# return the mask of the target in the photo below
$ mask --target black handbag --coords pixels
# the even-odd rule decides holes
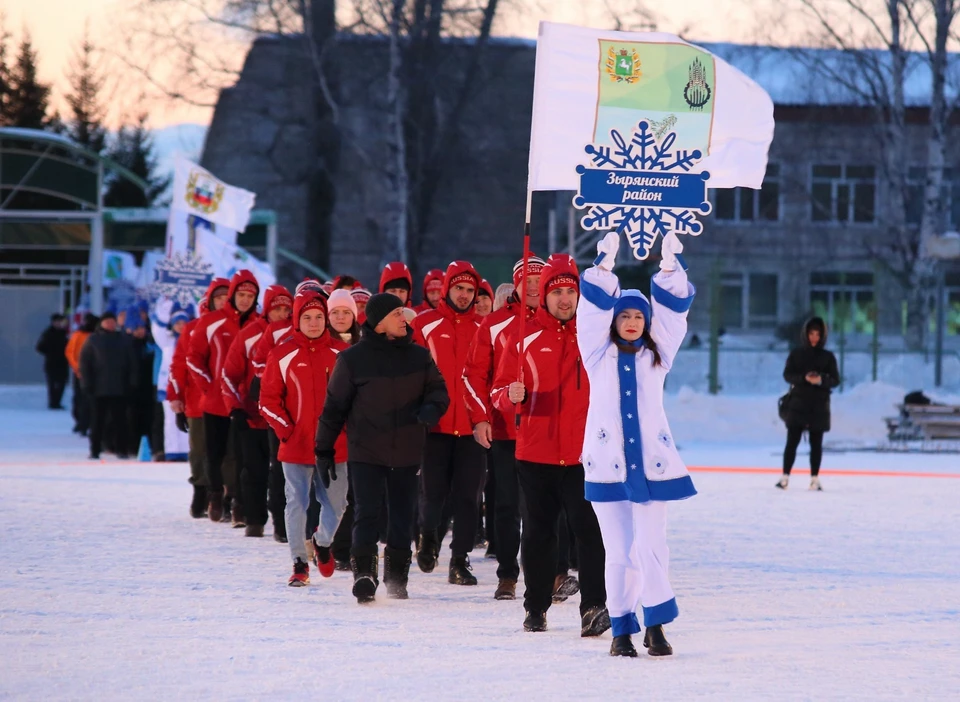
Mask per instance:
[[[787,409],[791,396],[793,386],[791,386],[790,390],[778,399],[778,414],[780,419],[785,422],[787,418]]]

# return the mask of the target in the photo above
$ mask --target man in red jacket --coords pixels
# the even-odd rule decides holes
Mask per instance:
[[[270,353],[261,386],[260,411],[280,439],[279,457],[282,462],[286,481],[286,502],[285,519],[294,569],[288,583],[291,587],[309,584],[309,569],[306,543],[297,536],[305,532],[311,491],[315,490],[316,497],[322,506],[319,527],[313,537],[319,571],[325,578],[333,575],[335,564],[329,549],[346,507],[349,479],[346,460],[346,435],[341,433],[336,441],[333,463],[321,466],[315,462],[314,445],[318,422],[323,409],[329,380],[337,359],[337,352],[331,347],[331,338],[326,328],[326,304],[320,292],[304,291],[294,299],[293,314],[294,334]]]
[[[451,400],[449,408],[426,439],[421,474],[421,504],[420,519],[421,535],[417,557],[418,565],[423,572],[431,573],[436,566],[439,553],[439,529],[445,501],[451,500],[450,509],[455,518],[448,579],[451,584],[476,585],[477,581],[470,570],[468,556],[476,542],[480,491],[486,475],[486,458],[484,449],[473,440],[471,422],[463,397],[464,390],[463,373],[469,349],[479,325],[479,319],[473,310],[481,278],[470,263],[455,260],[448,266],[443,282],[442,297],[436,309],[421,313],[413,321],[414,340],[429,350],[445,381]]]
[[[444,271],[437,269],[430,269],[424,278],[422,291],[423,297],[422,303],[413,308],[418,314],[427,311],[432,310],[437,308],[441,299],[444,295],[443,291]]]
[[[191,517],[199,519],[207,516],[207,479],[205,466],[206,452],[203,424],[202,391],[189,372],[186,361],[192,332],[206,315],[221,308],[226,302],[230,282],[224,278],[215,278],[210,284],[198,307],[200,316],[186,324],[177,342],[171,364],[167,389],[167,397],[170,402],[172,411],[177,415],[177,426],[183,431],[185,427],[188,434],[191,475],[189,480],[194,489],[190,510]]]
[[[580,462],[589,398],[589,387],[578,349],[575,316],[579,293],[579,278],[574,260],[567,254],[553,254],[542,269],[540,283],[540,306],[533,321],[525,326],[523,340],[517,323],[500,361],[492,393],[493,404],[506,414],[514,409],[522,416],[516,444],[517,469],[525,508],[523,535],[523,569],[526,586],[524,601],[526,631],[546,631],[546,611],[551,604],[558,558],[558,523],[563,508],[577,537],[581,592],[581,636],[598,636],[611,627],[605,604],[604,551],[600,527],[591,506],[584,496],[584,469]],[[523,362],[521,380],[517,381],[518,357],[522,344]]]
[[[490,403],[490,390],[507,341],[517,326],[517,316],[523,309],[529,324],[540,305],[540,274],[545,262],[532,253],[527,263],[525,304],[521,305],[518,292],[511,295],[505,306],[484,318],[471,346],[464,372],[464,400],[468,410],[475,440],[484,448],[490,448],[495,497],[493,504],[498,584],[494,597],[499,600],[514,600],[520,568],[517,558],[519,553],[521,528],[520,497],[515,458],[516,442],[515,414],[511,408],[505,414]],[[513,268],[513,284],[520,291],[523,263],[520,259]]]
[[[290,318],[293,302],[291,294],[284,286],[276,284],[268,287],[264,294],[264,315],[244,327],[231,344],[222,368],[221,381],[225,407],[230,413],[232,428],[238,438],[240,479],[246,530],[245,536],[262,538],[267,517],[267,493],[270,455],[267,434],[267,425],[260,415],[258,407],[259,383],[255,367],[252,362],[252,350],[265,332],[269,323],[286,321]]]
[[[245,325],[259,316],[256,311],[259,286],[253,274],[248,270],[239,270],[231,280],[226,303],[222,308],[203,317],[191,335],[187,365],[203,394],[204,430],[206,442],[208,490],[208,514],[211,521],[229,521],[231,505],[242,513],[242,505],[239,499],[240,489],[234,456],[225,462],[229,450],[230,419],[229,412],[224,404],[220,380],[223,364],[230,345]],[[242,515],[234,515],[235,520],[242,521]]]
[[[413,278],[409,267],[401,262],[391,262],[385,266],[381,274],[378,293],[390,293],[400,298],[405,307],[412,307],[411,299]]]

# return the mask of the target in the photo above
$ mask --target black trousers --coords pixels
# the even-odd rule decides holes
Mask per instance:
[[[285,497],[285,480],[281,463],[278,458],[278,453],[280,442],[273,429],[268,429],[269,462],[268,493],[268,509],[272,517],[275,533],[286,537],[286,531],[284,514],[286,502]]]
[[[483,505],[482,510],[482,524],[487,541],[488,549],[495,553],[497,545],[495,524],[496,502],[496,479],[495,472],[491,465],[491,450],[486,450],[487,465],[485,482],[482,493]]]
[[[129,400],[127,406],[129,429],[126,440],[127,453],[134,457],[138,455],[142,436],[147,436],[149,444],[152,431],[153,413],[156,402],[156,393],[142,392],[138,391]]]
[[[394,468],[349,461],[349,476],[354,497],[353,550],[376,547],[378,540],[378,524],[385,493],[388,508],[388,525],[386,543],[391,548],[404,551],[410,551],[413,537],[413,526],[417,505],[418,481],[417,472],[419,467]]]
[[[421,498],[420,511],[420,527],[422,531],[437,530],[441,523],[445,502],[449,499],[449,507],[454,519],[453,537],[451,549],[453,556],[466,555],[472,551],[475,544],[481,490],[486,476],[486,451],[474,440],[472,435],[458,437],[444,434],[428,434],[426,441],[420,479]]]
[[[223,491],[224,481],[222,470],[224,461],[228,453],[231,418],[208,413],[204,413],[203,425],[205,434],[207,457],[206,467],[207,471],[207,481],[208,491],[215,494]]]
[[[78,377],[74,374],[72,377],[73,396],[72,401],[72,412],[75,423],[75,431],[83,434],[89,432],[91,420],[91,413],[92,409],[89,397],[83,389]]]
[[[68,368],[58,369],[46,370],[45,373],[48,392],[48,409],[61,409],[62,398],[65,391],[66,385],[68,378]]]
[[[90,433],[90,451],[92,456],[99,457],[103,447],[104,440],[119,453],[123,453],[128,434],[127,427],[127,400],[123,397],[98,397],[93,400]]]
[[[270,466],[270,448],[266,429],[256,429],[248,426],[239,431],[241,442],[242,456],[240,481],[242,486],[245,522],[249,525],[266,525],[268,514],[267,504]]]
[[[805,429],[798,426],[787,426],[787,439],[783,457],[783,472],[789,476],[794,464],[798,447]],[[812,477],[817,477],[821,466],[824,431],[808,430],[808,435],[810,447],[810,465]]]
[[[352,485],[348,488],[347,499],[347,506],[333,540],[330,548],[336,561],[349,561],[352,538],[353,525],[355,512],[354,507],[354,501]],[[386,530],[383,531],[385,536]]]
[[[521,497],[515,455],[516,442],[509,440],[493,441],[490,455],[496,491],[494,522],[496,553],[498,563],[497,576],[501,579],[519,580],[520,570],[518,559],[521,540]]]
[[[524,598],[525,610],[544,612],[551,606],[554,581],[557,569],[559,530],[561,526],[561,511],[565,508],[577,542],[580,568],[579,577],[581,588],[581,614],[593,606],[605,606],[606,598],[604,573],[605,555],[600,527],[591,505],[584,497],[584,473],[582,465],[559,466],[517,461],[517,469],[526,511],[522,538],[523,548],[523,570],[526,587]]]
[[[152,423],[150,435],[150,444],[153,455],[161,454],[165,454],[165,431],[164,427],[165,417],[165,409],[162,401],[155,402],[152,417]]]

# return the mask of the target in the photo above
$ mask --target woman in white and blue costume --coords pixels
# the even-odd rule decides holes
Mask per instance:
[[[696,293],[677,257],[683,248],[675,234],[667,235],[662,244],[663,259],[651,285],[652,304],[639,290],[620,290],[618,278],[612,271],[619,246],[619,234],[610,231],[598,245],[598,260],[582,274],[581,296],[577,311],[578,343],[590,383],[590,398],[582,456],[585,473],[585,496],[592,504],[601,528],[606,554],[605,569],[608,607],[614,637],[610,655],[636,657],[631,635],[641,631],[637,613],[641,606],[645,630],[644,644],[650,655],[670,655],[673,650],[663,634],[663,626],[678,617],[678,606],[668,578],[669,551],[666,542],[666,503],[691,497],[697,492],[674,443],[663,406],[663,384],[687,331],[687,314]]]

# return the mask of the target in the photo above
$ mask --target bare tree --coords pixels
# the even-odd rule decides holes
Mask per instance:
[[[813,27],[806,44],[829,51],[793,50],[793,55],[826,89],[837,89],[856,106],[867,108],[872,115],[881,156],[882,225],[887,235],[863,242],[869,253],[899,282],[907,296],[907,345],[917,349],[924,348],[934,283],[934,262],[927,251],[928,240],[942,232],[945,208],[942,196],[946,129],[954,106],[946,104],[947,43],[957,10],[953,0],[795,0],[794,4]],[[920,64],[925,64],[931,76],[927,132],[923,212],[920,227],[909,224],[907,215],[911,153],[906,90],[909,74]]]

